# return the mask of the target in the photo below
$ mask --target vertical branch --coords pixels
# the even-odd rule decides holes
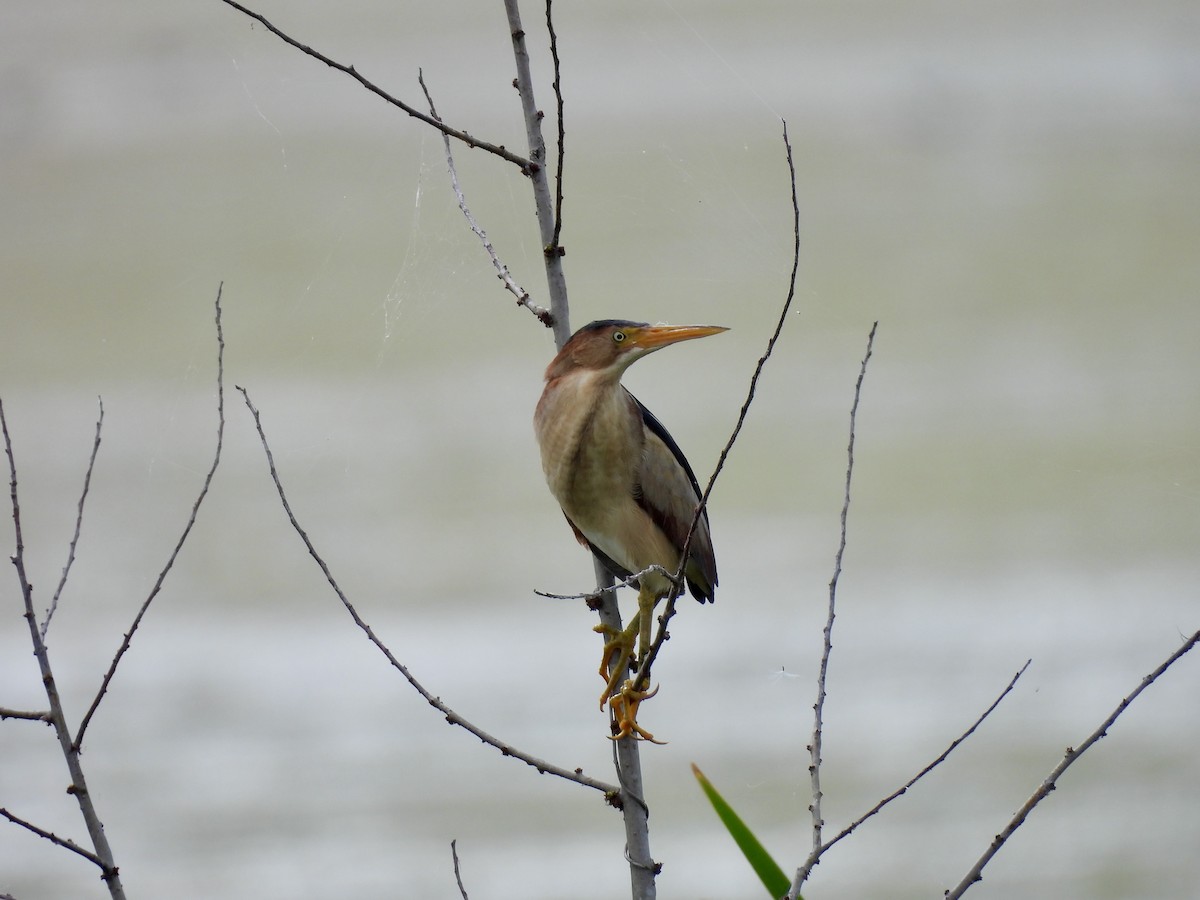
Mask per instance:
[[[456,884],[462,900],[470,900],[462,880],[460,869],[460,863],[456,848],[456,840],[451,840],[451,848],[453,868]]]
[[[68,792],[75,796],[95,850],[95,860],[114,900],[124,900],[124,893],[112,852],[93,802],[80,761],[78,747],[73,743],[52,670],[46,645],[34,611],[33,588],[27,577],[24,560],[24,548],[15,457],[2,402],[0,400],[0,424],[10,476],[10,499],[15,537],[15,552],[11,560],[15,567],[25,608],[24,617],[27,623],[34,653],[37,660],[49,706],[49,718],[65,758],[71,779]]]
[[[561,227],[561,193],[558,207],[553,206],[546,173],[546,149],[541,130],[542,116],[536,105],[527,50],[517,0],[504,0],[512,38],[517,75],[514,83],[520,95],[526,126],[532,165],[530,173],[544,256],[556,347],[561,349],[571,335],[568,298],[562,261],[565,251],[558,243]],[[656,895],[655,876],[658,868],[652,857],[649,844],[648,807],[645,801],[639,749],[633,736],[616,741],[614,752],[621,790],[621,805],[626,831],[625,854],[630,866],[631,893],[634,900],[652,900]],[[611,574],[595,561],[597,584],[601,591],[598,607],[601,623],[620,632],[622,623]],[[555,92],[558,102],[560,167],[563,153],[562,97],[555,51]],[[548,1],[547,22],[554,40]],[[561,192],[561,167],[558,186]]]
[[[564,104],[561,86],[561,65],[558,51],[557,34],[553,24],[552,9],[553,0],[546,0],[546,21],[550,44],[550,50],[553,63],[554,79],[552,85],[556,100],[557,145],[556,164],[554,228],[552,246],[557,251],[559,247],[562,221],[563,181],[565,146]]]
[[[653,900],[656,895],[655,879],[661,867],[652,857],[649,842],[649,808],[644,796],[643,778],[640,762],[640,743],[632,734],[614,742],[614,761],[622,791],[622,808],[626,837],[626,857],[630,865],[631,895],[635,900]],[[620,625],[619,613],[616,622]],[[605,593],[613,594],[611,589]]]
[[[526,127],[532,165],[528,173],[532,184],[547,277],[556,346],[561,349],[570,336],[568,296],[562,262],[565,250],[556,243],[557,226],[546,170],[546,150],[541,131],[541,114],[537,108],[533,90],[529,56],[527,50],[517,0],[504,0],[512,40],[517,73],[514,83],[520,96]]]
[[[823,632],[823,648],[817,680],[817,697],[814,707],[814,723],[811,742],[808,746],[811,761],[809,767],[812,795],[811,805],[813,853],[818,854],[822,847],[822,834],[823,820],[821,810],[822,793],[820,777],[823,725],[823,713],[826,697],[826,680],[832,645],[832,631],[836,613],[836,595],[847,539],[847,529],[853,471],[857,413],[868,363],[873,353],[873,345],[878,323],[874,322],[869,333],[866,350],[856,382],[850,416],[847,462],[843,503],[840,516],[840,535],[833,575],[829,583],[829,596],[827,620]],[[789,896],[798,897],[803,869],[796,874]]]
[[[649,808],[646,801],[641,767],[639,742],[633,734],[614,741],[614,764],[621,787],[621,805],[626,835],[625,854],[630,866],[631,888],[633,900],[652,900],[656,895],[655,878],[660,867],[653,859],[649,839]],[[594,569],[600,594],[597,608],[600,620],[607,633],[620,633],[623,627],[612,574],[594,557]]]

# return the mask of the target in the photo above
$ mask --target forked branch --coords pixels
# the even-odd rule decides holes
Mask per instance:
[[[66,585],[81,532],[84,508],[101,441],[103,414],[102,404],[82,491],[78,502],[74,533],[69,543],[68,558],[45,618],[39,626],[34,611],[33,588],[27,576],[15,455],[3,407],[0,400],[0,424],[10,477],[10,496],[16,548],[12,558],[21,591],[32,646],[40,671],[49,709],[45,711],[29,712],[0,709],[0,717],[47,721],[53,728],[71,777],[68,792],[76,798],[94,850],[88,850],[77,843],[46,830],[6,809],[0,810],[0,816],[51,842],[83,857],[100,868],[101,876],[114,900],[123,900],[124,892],[113,853],[94,803],[81,762],[81,747],[86,728],[104,696],[117,668],[150,604],[161,588],[193,526],[220,459],[224,421],[223,408],[223,359],[224,345],[221,318],[221,288],[214,303],[218,346],[218,415],[217,444],[213,462],[182,534],[148,597],[142,606],[103,679],[100,687],[74,736],[67,722],[53,673],[45,637],[51,618]]]
[[[124,900],[124,893],[115,860],[89,790],[78,750],[73,744],[49,658],[49,654],[34,612],[33,587],[27,576],[15,454],[2,401],[0,399],[0,425],[10,477],[10,500],[14,529],[15,551],[12,557],[24,606],[24,614],[48,703],[48,715],[66,762],[71,779],[69,791],[75,796],[94,848],[94,853],[42,829],[7,810],[2,811],[4,818],[40,836],[80,854],[98,866],[113,900]]]
[[[212,461],[197,497],[191,508],[188,519],[164,566],[160,571],[148,595],[141,605],[115,654],[87,711],[83,718],[73,741],[73,747],[77,750],[81,747],[86,730],[105,695],[121,661],[130,648],[133,638],[152,603],[159,593],[178,556],[189,537],[196,522],[201,507],[209,491],[221,458],[225,422],[223,380],[224,344],[221,301],[223,282],[218,288],[215,304],[215,322],[218,347],[217,366],[217,414],[218,420],[215,449]]]
[[[950,754],[977,730],[1013,689],[1030,664],[1028,659],[988,708],[937,757],[899,788],[881,800],[831,839],[815,848],[802,866],[798,869],[790,890],[785,900],[798,897],[801,886],[825,852],[857,829],[862,824],[880,812],[888,805],[901,796],[948,758]]]

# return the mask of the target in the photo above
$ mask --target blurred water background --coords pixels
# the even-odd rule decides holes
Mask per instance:
[[[1032,657],[1028,674],[986,725],[930,778],[826,856],[805,893],[810,898],[931,898],[955,883],[1055,764],[1200,623],[1200,8],[1189,2],[621,2],[556,5],[567,105],[566,260],[575,325],[600,317],[728,324],[731,333],[642,361],[626,381],[672,430],[701,474],[711,471],[786,292],[792,234],[781,116],[794,144],[804,238],[797,304],[711,505],[722,585],[714,608],[683,604],[642,720],[670,743],[643,751],[662,898],[752,898],[761,890],[707,808],[687,768],[697,761],[788,867],[809,848],[806,742],[842,493],[848,409],[869,326],[881,322],[859,416],[856,477],[825,719],[825,819],[836,830],[933,759]],[[455,838],[472,898],[614,898],[628,891],[619,819],[597,795],[525,768],[443,723],[354,628],[284,518],[237,384],[260,406],[295,511],[363,616],[430,689],[485,729],[553,761],[611,779],[591,613],[532,592],[587,590],[592,572],[543,487],[529,421],[552,338],[505,294],[454,204],[439,137],[217,1],[8,4],[0,15],[0,384],[19,469],[28,565],[43,607],[60,575],[101,396],[106,419],[77,561],[49,636],[59,684],[75,722],[184,525],[216,440],[214,297],[224,281],[227,420],[225,455],[200,519],[90,729],[84,762],[131,898],[455,898],[449,843]],[[1193,653],[1136,702],[995,859],[971,897],[1191,899],[1200,880],[1200,658]],[[416,104],[420,66],[447,121],[517,150],[525,147],[500,3],[263,2],[256,7],[284,29]],[[0,725],[0,804],[65,836],[84,837],[51,732],[27,722]],[[506,263],[539,301],[545,294],[527,182],[493,157],[456,147],[463,189]],[[96,871],[71,855],[9,824],[0,825],[0,890],[24,900],[102,896]],[[0,580],[0,706],[39,708],[40,688],[12,573]],[[544,110],[553,109],[541,7],[525,9]]]

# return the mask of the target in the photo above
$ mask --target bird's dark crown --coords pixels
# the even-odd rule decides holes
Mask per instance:
[[[629,320],[615,319],[604,319],[591,322],[577,330],[573,336],[602,330],[611,327],[647,327],[648,323]]]

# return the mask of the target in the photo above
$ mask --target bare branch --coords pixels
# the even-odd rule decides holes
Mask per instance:
[[[78,503],[74,532],[68,548],[68,557],[45,617],[40,627],[41,634],[44,641],[47,634],[51,619],[57,607],[59,599],[66,583],[75,558],[75,551],[80,535],[85,502],[87,497],[94,468],[101,442],[101,433],[104,414],[103,399],[98,397],[99,413],[96,425],[94,442],[85,475],[84,483]]]
[[[65,716],[53,673],[45,640],[46,631],[70,572],[81,530],[83,510],[101,438],[103,406],[101,402],[95,437],[77,513],[74,534],[69,546],[68,559],[44,622],[39,627],[34,611],[33,589],[26,572],[15,457],[2,402],[0,406],[0,423],[10,474],[10,496],[16,545],[12,561],[16,569],[25,608],[24,613],[49,706],[48,712],[35,714],[3,710],[14,717],[43,719],[51,724],[60,745],[71,779],[68,790],[76,799],[93,845],[94,853],[3,810],[6,818],[55,843],[81,855],[98,866],[113,900],[124,900],[124,892],[115,859],[96,809],[80,760],[80,749],[87,726],[105,693],[118,665],[151,601],[156,595],[190,531],[219,462],[224,423],[223,406],[223,358],[224,344],[221,323],[221,291],[219,287],[215,305],[218,342],[218,402],[219,422],[216,454],[200,495],[194,505],[187,525],[150,595],[144,603],[105,675],[100,688],[73,738]]]
[[[630,867],[631,893],[634,900],[653,900],[656,893],[655,878],[658,868],[652,857],[649,840],[648,807],[645,800],[638,742],[631,735],[614,742],[614,763],[621,786],[620,792],[609,800],[621,808],[626,840],[625,855]],[[553,207],[544,165],[532,173],[531,182],[541,241],[556,346],[560,351],[571,335],[567,286],[562,262],[565,252],[559,241],[561,230],[561,202]],[[529,58],[517,0],[504,0],[511,35],[517,75],[514,83],[521,100],[531,158],[541,164],[547,158],[541,130],[542,115],[535,102]],[[593,564],[599,596],[596,607],[602,625],[615,633],[621,630],[622,622],[611,573],[595,558]],[[559,188],[561,192],[561,166],[563,150],[562,114],[560,107]],[[560,72],[555,66],[555,94],[561,100]]]
[[[334,69],[348,75],[369,91],[413,117],[433,127],[444,134],[461,141],[471,147],[480,149],[500,157],[516,165],[527,175],[540,169],[540,163],[526,159],[509,151],[503,146],[478,139],[464,131],[450,127],[407,104],[385,91],[377,85],[357,72],[353,65],[344,65],[303,44],[282,31],[261,15],[232,0],[222,0],[228,5],[263,25],[266,29],[291,46]]]
[[[1014,832],[1022,825],[1033,809],[1055,789],[1062,774],[1092,746],[1107,734],[1108,730],[1136,698],[1174,664],[1200,642],[1200,630],[1185,640],[1181,646],[1141,681],[1139,685],[1121,701],[1109,716],[1077,748],[1067,747],[1063,758],[1000,833],[996,835],[987,850],[973,866],[959,884],[944,893],[947,900],[956,900],[973,884],[982,879],[982,871]]]
[[[462,900],[469,900],[468,896],[461,877],[459,859],[456,848],[456,840],[451,840],[451,846],[453,869],[456,883]]]
[[[50,663],[48,651],[34,612],[34,592],[25,568],[23,535],[19,500],[17,467],[2,400],[0,400],[0,426],[10,474],[10,501],[14,526],[15,552],[11,559],[16,571],[24,606],[24,614],[49,707],[48,714],[71,777],[69,792],[75,796],[95,851],[94,855],[84,852],[85,856],[97,864],[113,900],[124,900],[124,894],[114,857],[92,799],[80,761],[78,747],[73,744]],[[5,811],[5,817],[49,839],[52,835]]]
[[[504,285],[517,299],[518,306],[523,306],[530,310],[546,327],[552,327],[553,319],[548,310],[532,302],[529,294],[515,281],[508,268],[500,259],[485,231],[478,223],[469,208],[464,194],[460,186],[449,137],[443,134],[444,147],[451,183],[460,208],[473,232],[477,235]],[[419,70],[418,80],[429,106],[430,112],[434,119],[440,122],[434,103],[424,80],[423,71]]]
[[[215,305],[215,320],[218,345],[217,367],[218,421],[216,446],[212,462],[198,495],[191,508],[188,520],[166,563],[160,572],[149,594],[139,609],[104,675],[94,698],[82,720],[73,742],[76,751],[81,747],[84,735],[90,722],[106,693],[120,663],[131,644],[133,638],[151,604],[160,591],[196,521],[200,507],[207,495],[221,457],[225,420],[224,411],[223,368],[224,346],[221,305],[223,283],[219,285]]]
[[[651,668],[663,644],[669,637],[667,627],[675,612],[677,598],[682,591],[683,575],[697,524],[707,505],[708,500],[732,448],[739,436],[756,393],[757,385],[766,364],[772,355],[794,301],[800,258],[800,236],[799,207],[794,158],[785,120],[782,133],[789,173],[793,215],[793,258],[787,294],[775,327],[764,352],[757,363],[749,384],[746,397],[740,409],[735,425],[720,455],[695,511],[681,552],[679,569],[672,577],[675,587],[667,599],[651,648],[639,665],[633,684],[648,683]]]
[[[556,179],[554,223],[554,229],[551,247],[557,250],[560,246],[560,240],[562,221],[564,161],[565,153],[564,102],[561,87],[561,66],[558,51],[557,34],[553,24],[552,7],[553,0],[546,0],[545,13],[554,73],[553,88],[556,100],[557,140]]]
[[[512,42],[517,75],[513,83],[520,97],[531,159],[536,165],[530,173],[540,237],[542,245],[556,346],[560,349],[570,337],[568,294],[562,260],[566,250],[556,241],[556,219],[545,168],[546,150],[541,131],[542,114],[537,108],[533,88],[530,62],[521,21],[517,0],[504,0]]]
[[[271,477],[289,522],[322,572],[326,580],[356,624],[387,660],[408,682],[428,704],[443,714],[449,724],[461,727],[505,755],[520,760],[543,774],[550,774],[603,792],[610,801],[618,792],[618,787],[584,775],[582,769],[568,770],[521,751],[478,727],[460,715],[427,690],[395,656],[360,615],[340,587],[328,566],[297,519],[286,496],[258,411],[245,388],[237,386],[254,421],[267,461]]]
[[[958,737],[936,758],[922,769],[901,787],[881,800],[873,807],[845,828],[837,835],[813,851],[805,862],[798,870],[789,893],[785,899],[799,896],[799,890],[825,851],[852,833],[866,821],[878,813],[886,806],[901,796],[939,765],[960,745],[974,733],[1014,688],[1017,682],[1032,662],[1028,659],[1025,664],[1016,672],[1008,684],[992,703],[974,722],[969,728]]]
[[[0,720],[12,718],[22,720],[41,721],[51,725],[53,720],[49,711],[30,711],[18,710],[0,707]]]
[[[59,837],[52,832],[47,831],[16,815],[4,808],[0,808],[0,815],[15,824],[53,843],[77,854],[101,868],[105,868],[103,861],[96,855],[71,840]]]
[[[827,621],[823,630],[823,647],[817,682],[817,699],[814,705],[814,724],[811,741],[808,747],[811,761],[809,769],[812,791],[810,810],[812,816],[813,852],[819,854],[822,846],[822,829],[820,773],[824,703],[826,699],[826,681],[832,645],[832,631],[835,618],[837,585],[841,574],[843,558],[847,542],[847,529],[854,461],[854,447],[856,436],[856,420],[864,379],[872,352],[878,322],[874,322],[869,334],[866,350],[855,386],[853,402],[851,407],[844,495],[840,518],[840,534],[833,575],[829,583],[829,595]],[[794,887],[793,893],[798,893],[798,882]]]
[[[614,764],[622,787],[614,802],[621,808],[626,839],[625,854],[630,870],[631,895],[634,900],[653,900],[656,894],[655,877],[659,868],[651,854],[649,838],[649,811],[644,796],[638,741],[629,735],[614,742]],[[559,203],[553,208],[544,165],[532,173],[531,182],[539,226],[556,347],[561,350],[571,336],[567,287],[562,261],[566,251],[560,244],[563,141],[560,72],[555,64],[555,93],[559,100]],[[542,115],[535,103],[529,60],[517,0],[505,0],[517,73],[514,83],[520,95],[531,158],[544,164],[546,152],[541,130]],[[599,597],[596,606],[602,626],[615,632],[621,631],[622,623],[615,591],[610,589],[614,578],[599,561],[593,559]]]

